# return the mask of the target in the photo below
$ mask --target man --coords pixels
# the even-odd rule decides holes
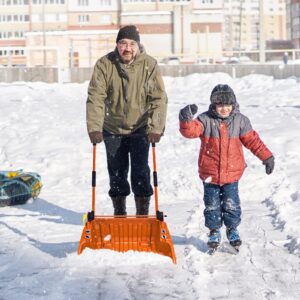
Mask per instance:
[[[148,215],[150,200],[153,191],[150,181],[150,169],[148,163],[149,143],[158,143],[164,131],[166,118],[167,98],[161,75],[156,60],[145,53],[144,49],[140,42],[140,37],[136,27],[131,25],[120,28],[116,40],[116,47],[114,51],[101,58],[97,62],[88,88],[87,111],[87,126],[90,139],[93,144],[100,143],[104,140],[106,149],[110,186],[109,195],[112,199],[114,210],[114,215],[126,215],[126,198],[130,193],[130,186],[128,181],[129,161],[131,166],[131,186],[135,199],[137,215]]]

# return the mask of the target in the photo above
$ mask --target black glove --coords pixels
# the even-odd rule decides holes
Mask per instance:
[[[92,144],[101,143],[103,140],[103,136],[102,132],[96,131],[92,132],[90,132],[89,135],[90,139]]]
[[[268,174],[268,175],[272,173],[274,169],[275,163],[275,158],[272,156],[267,159],[263,161],[264,166],[265,164],[266,170],[266,174]]]
[[[158,143],[160,141],[161,135],[162,134],[153,133],[149,133],[148,138],[149,143]]]
[[[196,104],[191,104],[193,105],[188,105],[184,107],[184,108],[180,110],[179,116],[179,120],[185,122],[191,121],[193,118],[193,117],[197,112],[198,108]]]

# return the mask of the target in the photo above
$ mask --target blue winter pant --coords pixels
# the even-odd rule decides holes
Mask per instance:
[[[204,200],[205,208],[204,212],[205,220],[205,226],[211,229],[217,229],[221,227],[224,221],[225,226],[229,228],[236,228],[240,224],[241,220],[241,211],[239,195],[238,188],[238,182],[227,184],[221,186],[213,184],[203,182],[204,186]]]
[[[142,197],[147,197],[153,195],[153,190],[150,181],[150,169],[148,164],[149,146],[147,135],[138,134],[126,135],[111,135],[106,133],[104,136],[104,140],[106,148],[108,172],[109,172],[110,184],[109,197],[124,196],[128,196],[130,193],[130,186],[128,181],[129,163],[131,167],[131,187],[135,196]]]

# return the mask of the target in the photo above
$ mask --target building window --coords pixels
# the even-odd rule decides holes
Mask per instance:
[[[112,16],[110,15],[104,15],[100,16],[100,23],[103,24],[111,24],[112,22]]]
[[[24,33],[22,32],[0,32],[0,39],[18,39],[23,37],[24,35]]]
[[[54,4],[65,4],[65,0],[32,0],[32,4],[36,4],[40,5],[44,3],[45,4],[53,5]],[[28,2],[28,0],[23,0],[26,1]]]
[[[111,0],[98,0],[100,1],[100,5],[103,6],[111,6]]]
[[[0,50],[0,56],[4,56],[13,55],[23,56],[24,55],[24,51],[23,49],[17,50],[18,49],[14,50]]]
[[[176,0],[160,0],[160,2],[189,2],[192,0],[178,0],[180,1]],[[147,0],[143,1],[140,2],[155,2],[155,0],[154,1],[150,0],[152,1]],[[138,2],[136,1],[129,1],[132,2]],[[209,1],[211,0],[207,0]]]
[[[78,0],[78,6],[88,6],[89,4],[89,0]]]
[[[13,22],[13,23],[28,22],[29,20],[29,15],[0,15],[0,23],[4,23]]]
[[[89,15],[79,15],[78,18],[78,22],[81,23],[88,23],[89,21]]]
[[[156,2],[156,0],[122,0],[126,3],[137,2]],[[158,0],[161,2],[177,2],[179,1],[173,0]],[[183,1],[191,1],[189,0],[180,0]]]

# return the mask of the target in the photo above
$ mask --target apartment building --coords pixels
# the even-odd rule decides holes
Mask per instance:
[[[252,0],[224,0],[224,25],[223,48],[229,50],[255,50],[259,48],[260,38],[260,2],[263,6],[263,16],[264,40],[287,39],[286,20],[286,1],[282,0],[270,0],[266,1]]]
[[[117,0],[34,0],[0,0],[0,65],[54,66],[59,65],[63,67],[76,66],[92,66],[97,57],[102,55],[113,48],[115,44],[115,38],[120,24],[119,20],[120,6],[121,1]]]
[[[120,26],[128,24],[136,24],[141,34],[141,38],[148,52],[155,56],[161,56],[174,54],[185,55],[196,53],[207,56],[211,52],[221,53],[222,47],[221,41],[222,29],[222,1],[218,0],[201,1],[197,0],[78,0],[71,1],[65,0],[0,0],[0,63],[7,65],[14,65],[25,64],[29,66],[50,65],[59,65],[64,67],[75,66],[90,67],[98,58],[114,48],[116,35]]]
[[[288,39],[292,40],[293,44],[295,48],[300,48],[300,0],[287,0],[287,23]]]
[[[172,55],[185,57],[192,56],[216,57],[221,56],[223,50],[246,49],[257,49],[259,44],[259,0],[111,0],[0,0],[0,64],[4,65],[53,66],[58,65],[63,68],[74,67],[91,67],[99,57],[114,49],[117,32],[120,27],[129,24],[135,24],[139,29],[142,41],[148,53],[159,58]],[[285,0],[269,0],[264,2],[264,23],[265,39],[286,39],[286,33]],[[296,17],[292,20],[296,25]]]
[[[74,1],[67,1],[66,5],[67,15],[67,22],[66,29],[62,30],[42,32],[30,32],[26,34],[28,44],[32,44],[32,41],[38,37],[44,35],[46,40],[46,45],[56,47],[56,50],[46,49],[46,53],[56,52],[56,63],[48,58],[46,63],[50,65],[58,64],[64,68],[73,67],[92,67],[98,58],[114,48],[116,35],[119,28],[119,1],[115,0],[78,0]]]
[[[121,9],[120,20],[122,25],[129,24],[136,24],[142,36],[143,42],[146,45],[149,52],[156,56],[164,56],[174,54],[180,56],[195,55],[195,54],[208,56],[213,54],[220,55],[222,48],[221,40],[222,30],[222,0],[194,0],[190,1],[186,0],[157,0],[153,1],[145,0],[123,0]]]
[[[30,57],[31,55],[34,60],[43,56],[41,50],[27,54],[28,46],[34,45],[46,46],[45,35],[41,35],[29,44],[27,43],[25,35],[29,32],[33,32],[37,31],[42,32],[46,32],[56,30],[67,30],[67,11],[66,0],[0,0],[0,64],[13,65],[25,65]],[[43,65],[43,60],[39,63]]]

